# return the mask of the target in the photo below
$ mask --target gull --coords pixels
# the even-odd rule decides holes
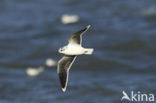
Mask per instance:
[[[84,54],[91,55],[93,53],[94,49],[92,48],[86,48],[82,47],[82,34],[83,34],[89,29],[90,25],[87,26],[83,29],[73,34],[68,37],[68,44],[65,46],[61,47],[58,51],[60,53],[65,55],[59,60],[59,61],[57,65],[57,71],[59,78],[63,93],[64,91],[65,93],[66,89],[68,80],[69,70],[71,67],[74,61],[78,55],[82,55]]]

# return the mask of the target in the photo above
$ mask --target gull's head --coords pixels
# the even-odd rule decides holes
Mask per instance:
[[[64,53],[67,47],[65,46],[61,47],[58,51],[60,53]]]

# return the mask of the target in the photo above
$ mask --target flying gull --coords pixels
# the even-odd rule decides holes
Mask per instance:
[[[68,44],[65,46],[61,47],[58,51],[60,53],[64,54],[64,55],[59,61],[57,67],[57,71],[59,78],[63,93],[64,91],[65,93],[66,89],[68,80],[69,70],[71,67],[74,61],[78,55],[87,54],[87,55],[91,55],[94,49],[92,48],[83,48],[81,44],[82,44],[82,34],[83,34],[89,29],[90,25],[88,25],[88,26],[81,30],[73,34],[68,37]]]

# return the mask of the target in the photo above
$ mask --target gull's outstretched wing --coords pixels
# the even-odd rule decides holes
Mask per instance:
[[[71,66],[76,58],[76,56],[74,56],[66,55],[62,57],[58,63],[57,71],[59,78],[62,88],[62,91],[65,92],[66,90],[68,79],[69,70]]]
[[[89,29],[90,25],[88,25],[88,26],[81,30],[69,36],[68,39],[69,43],[75,43],[81,45],[82,41],[82,34],[84,33]]]

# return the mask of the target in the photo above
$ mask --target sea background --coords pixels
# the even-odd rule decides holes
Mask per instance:
[[[122,93],[123,90],[129,95],[131,91],[144,93],[148,94],[151,93],[156,95],[156,0],[0,0],[0,103],[121,103]],[[66,37],[90,24],[91,28],[83,35],[83,46],[94,48],[94,52],[93,55],[82,55],[77,58],[70,71],[68,87],[66,92],[64,94],[61,90],[57,74],[57,66],[49,67],[45,65],[45,62],[49,57],[57,61],[63,56],[57,52],[59,48],[67,43]],[[61,16],[65,14],[75,15],[79,16],[79,22],[68,24],[63,24],[61,21]],[[26,73],[27,68],[31,67],[36,68],[40,67],[41,65],[46,69],[37,76],[33,77],[29,77]],[[125,99],[122,103],[127,102]],[[144,103],[143,101],[138,103]]]

